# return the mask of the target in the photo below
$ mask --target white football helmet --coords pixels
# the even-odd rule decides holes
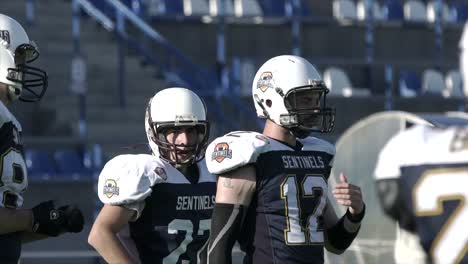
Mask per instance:
[[[176,87],[164,89],[158,92],[151,98],[148,104],[145,117],[145,127],[149,144],[154,155],[158,155],[165,160],[177,166],[186,166],[199,161],[204,158],[204,151],[207,146],[209,135],[209,123],[206,117],[206,108],[204,103],[200,97],[190,90],[183,88]],[[177,155],[178,147],[182,147],[172,142],[168,142],[164,133],[166,129],[177,127],[188,127],[196,127],[198,134],[198,138],[197,143],[191,146],[184,146],[185,151],[191,152],[189,159],[183,160],[177,160]],[[176,161],[172,161],[170,158],[170,152],[175,152]]]
[[[46,72],[38,68],[27,65],[28,62],[32,62],[39,57],[39,52],[37,47],[33,41],[31,41],[23,28],[17,21],[10,17],[2,14],[0,14],[0,49],[4,49],[8,51],[14,59],[16,67],[13,67],[15,72],[19,73],[14,82],[21,82],[21,87],[18,86],[10,95],[13,100],[18,98],[23,101],[31,102],[40,100],[47,88],[47,76]],[[2,71],[6,71],[8,69],[2,69]],[[0,67],[5,67],[4,65],[0,65]]]
[[[4,14],[0,14],[0,44],[6,48],[15,56],[24,56],[25,62],[31,62],[39,57],[39,52],[37,47],[33,40],[31,41],[23,27],[14,19]]]
[[[329,91],[316,69],[308,61],[301,57],[289,55],[282,55],[270,59],[261,66],[255,76],[252,87],[252,92],[254,103],[258,117],[270,119],[277,124],[286,128],[290,129],[293,134],[300,138],[307,137],[312,131],[325,133],[332,131],[334,124],[335,110],[326,106],[326,95]],[[304,104],[301,100],[307,97],[310,106],[303,107],[297,104]]]
[[[21,77],[20,73],[16,69],[16,67],[13,56],[5,49],[0,47],[0,82],[7,85],[8,92],[8,96],[12,99],[18,98],[21,92],[22,88]]]

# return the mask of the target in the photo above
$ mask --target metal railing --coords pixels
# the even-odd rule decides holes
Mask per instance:
[[[127,46],[134,50],[141,57],[143,62],[155,66],[157,70],[169,84],[186,87],[192,89],[199,95],[203,97],[215,98],[209,108],[222,109],[221,100],[220,83],[216,74],[194,63],[185,55],[126,6],[117,0],[111,0],[99,1],[99,4],[106,4],[99,9],[87,0],[73,0],[73,35],[75,49],[75,54],[80,54],[80,25],[81,9],[102,25],[107,30],[114,33],[117,39],[118,51],[118,85],[120,105],[124,109],[127,105],[127,88],[125,74],[125,58],[127,54]],[[219,129],[223,131],[232,130],[236,127],[219,111],[213,111],[212,113],[216,122],[221,125]],[[132,32],[128,34],[126,28],[131,26]],[[85,120],[84,111],[81,119]]]

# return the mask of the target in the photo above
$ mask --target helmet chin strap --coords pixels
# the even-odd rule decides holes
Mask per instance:
[[[298,138],[303,139],[307,137],[311,134],[311,131],[299,128],[300,127],[292,127],[294,128],[290,128],[291,133]]]

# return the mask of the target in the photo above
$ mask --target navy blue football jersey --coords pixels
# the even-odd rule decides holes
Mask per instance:
[[[468,162],[461,164],[438,164],[407,166],[400,168],[405,177],[401,177],[400,182],[402,194],[402,200],[411,202],[405,203],[408,207],[407,211],[411,213],[410,217],[413,219],[414,231],[418,234],[422,247],[432,259],[439,259],[434,263],[444,263],[443,260],[454,260],[446,263],[468,263],[468,255],[466,250],[468,247],[468,232],[466,226],[468,222],[468,208],[465,204],[468,192]]]
[[[188,178],[171,165],[155,156],[147,155],[121,155],[108,162],[101,173],[99,181],[100,197],[105,204],[121,205],[136,211],[136,216],[130,224],[130,235],[135,244],[142,263],[163,264],[202,263],[206,262],[206,250],[211,222],[211,216],[215,201],[216,183],[215,177],[207,172],[205,162],[200,162],[192,167],[194,178]]]
[[[320,139],[311,137],[301,141],[296,147],[292,147],[254,132],[235,132],[217,139],[208,147],[206,157],[210,172],[217,174],[222,174],[236,168],[249,164],[255,165],[256,173],[256,191],[245,220],[243,235],[240,240],[241,247],[246,253],[244,263],[323,263],[324,234],[323,215],[327,201],[327,183],[335,150],[334,146]]]
[[[27,173],[23,151],[23,147],[21,137],[22,130],[20,124],[2,102],[0,102],[0,189],[0,207],[15,209],[21,207],[23,203],[23,193],[28,186]],[[21,244],[19,233],[9,233],[11,234],[0,235],[0,263],[16,263],[20,256]]]
[[[468,230],[466,226],[468,222],[468,180],[468,128],[462,129],[456,128],[441,129],[419,126],[399,134],[390,141],[382,151],[376,171],[377,179],[394,179],[398,180],[400,200],[405,201],[401,205],[407,207],[401,212],[406,212],[406,215],[399,215],[400,219],[409,219],[409,223],[404,226],[409,231],[417,234],[422,248],[432,263],[468,263]]]

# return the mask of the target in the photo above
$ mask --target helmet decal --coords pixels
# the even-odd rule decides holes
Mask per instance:
[[[257,88],[264,92],[269,88],[274,89],[275,87],[273,78],[273,74],[270,72],[263,72],[260,76],[260,77],[257,83]]]
[[[10,35],[8,30],[0,30],[0,38],[4,43],[8,47],[10,44]]]

